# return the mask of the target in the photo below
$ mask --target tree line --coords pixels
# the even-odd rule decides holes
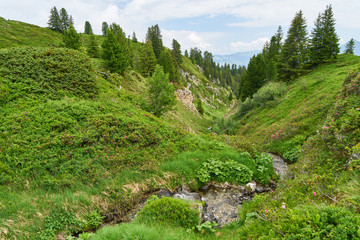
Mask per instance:
[[[290,82],[321,64],[330,62],[337,58],[340,50],[339,45],[339,38],[336,33],[334,16],[332,6],[328,5],[323,13],[319,14],[314,24],[315,25],[311,32],[310,37],[307,31],[306,21],[301,10],[296,13],[292,21],[285,40],[283,42],[283,32],[280,25],[278,30],[264,46],[262,52],[252,57],[244,74],[242,75],[239,83],[238,94],[241,100],[245,100],[247,97],[251,97],[254,93],[266,83],[270,81],[279,81]],[[353,54],[354,43],[353,39],[346,45],[347,53]]]

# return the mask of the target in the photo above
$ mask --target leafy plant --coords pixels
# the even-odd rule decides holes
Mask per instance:
[[[217,230],[213,229],[219,225],[215,222],[205,221],[207,222],[202,223],[201,225],[197,225],[196,227],[196,231],[197,230],[202,233],[213,233]]]

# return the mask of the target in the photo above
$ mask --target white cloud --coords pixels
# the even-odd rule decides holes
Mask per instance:
[[[235,51],[236,52],[244,52],[257,50],[261,50],[266,42],[269,41],[269,38],[260,38],[253,41],[247,42],[237,41],[239,42],[231,42],[230,45],[231,50]]]

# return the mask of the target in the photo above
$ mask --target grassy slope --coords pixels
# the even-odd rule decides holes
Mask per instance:
[[[282,154],[286,151],[283,144],[290,141],[297,137],[303,139],[315,134],[323,125],[328,111],[334,104],[336,98],[340,92],[343,83],[349,72],[355,68],[360,60],[358,56],[348,55],[341,55],[336,62],[322,66],[310,73],[300,78],[289,86],[288,92],[281,98],[267,104],[266,108],[256,109],[250,112],[240,120],[232,119],[239,121],[238,130],[238,134],[271,151]],[[272,135],[279,133],[279,138]]]
[[[105,213],[114,208],[119,212],[123,211],[144,192],[162,186],[174,186],[180,183],[176,174],[169,175],[157,170],[160,163],[182,151],[213,149],[220,149],[224,147],[208,137],[199,137],[182,130],[188,128],[205,132],[213,116],[209,114],[206,119],[198,117],[179,103],[177,109],[168,114],[164,119],[156,118],[141,109],[141,97],[146,91],[146,79],[130,69],[123,76],[115,75],[108,77],[97,73],[96,84],[98,91],[96,97],[88,98],[76,95],[70,90],[56,94],[27,76],[20,78],[7,72],[0,81],[0,89],[5,90],[0,93],[1,115],[0,167],[1,171],[0,202],[0,238],[33,239],[35,235],[42,236],[50,236],[56,232],[56,228],[63,224],[59,219],[73,219],[64,215],[64,210],[74,213],[78,218],[84,218],[88,212],[97,211]],[[20,22],[2,20],[1,25],[6,31],[0,38],[3,47],[30,46],[41,52],[43,47],[60,45],[61,35],[48,29]],[[91,59],[96,70],[104,71],[101,59]],[[45,55],[57,57],[54,52],[61,58],[61,50],[55,51],[44,48]],[[63,63],[55,63],[54,74],[62,68]],[[201,75],[197,70],[192,70],[190,74]],[[133,44],[135,49],[140,48],[141,43]],[[212,114],[221,115],[216,110],[212,110]],[[89,36],[83,35],[85,43]],[[18,65],[26,66],[27,61]],[[90,69],[92,77],[96,73]],[[45,227],[45,219],[50,219]],[[100,43],[102,37],[96,36]],[[226,107],[222,105],[223,112]]]

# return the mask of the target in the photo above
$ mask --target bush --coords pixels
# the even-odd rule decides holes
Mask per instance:
[[[164,224],[169,224],[175,227],[181,227],[185,228],[190,229],[194,227],[200,223],[199,212],[198,210],[193,208],[189,203],[185,201],[180,199],[176,199],[168,197],[164,197],[162,198],[149,201],[144,207],[137,215],[136,221],[142,223],[149,223],[158,222]]]
[[[77,51],[69,49],[36,49],[30,48],[14,48],[0,51],[0,76],[11,81],[6,83],[5,86],[0,85],[0,89],[5,87],[8,92],[17,85],[26,91],[26,86],[30,87],[32,93],[44,93],[53,97],[51,98],[58,98],[65,95],[64,92],[71,95],[86,97],[93,97],[97,94],[96,79],[95,73],[90,60],[86,55]],[[19,94],[16,91],[11,94]],[[0,99],[3,98],[0,94]]]
[[[266,106],[269,102],[274,100],[282,95],[287,91],[287,87],[285,83],[281,82],[269,82],[257,91],[252,97],[247,99],[243,102],[240,102],[238,107],[239,109],[236,115],[235,116],[239,118],[245,115],[254,108]]]
[[[284,239],[326,239],[359,239],[360,235],[359,225],[360,223],[360,217],[354,214],[350,211],[346,209],[338,207],[324,207],[320,208],[314,207],[309,207],[305,208],[297,209],[291,211],[283,218],[278,226],[280,226],[279,230],[285,234]]]
[[[260,183],[265,184],[269,183],[270,180],[272,175],[274,175],[273,161],[271,156],[270,155],[265,153],[261,153],[261,154],[257,156],[255,160],[256,164],[256,170],[254,173],[254,180]]]
[[[198,172],[197,177],[201,183],[205,183],[214,180],[220,182],[224,182],[226,181],[230,183],[242,184],[242,185],[247,183],[251,181],[253,173],[247,166],[238,163],[232,160],[228,160],[224,162],[218,159],[214,158],[208,158],[202,165]]]

